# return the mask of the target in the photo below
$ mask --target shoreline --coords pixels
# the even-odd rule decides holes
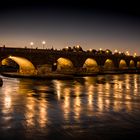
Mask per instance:
[[[117,71],[106,71],[102,72],[88,73],[79,73],[81,72],[77,73],[55,73],[51,72],[53,73],[43,74],[33,75],[25,74],[21,74],[13,72],[4,72],[0,73],[2,76],[14,78],[22,78],[35,79],[52,80],[50,79],[54,80],[52,79],[68,80],[74,79],[76,77],[82,77],[91,76],[106,75],[124,74],[140,74],[140,69],[139,71],[137,70],[121,70]]]

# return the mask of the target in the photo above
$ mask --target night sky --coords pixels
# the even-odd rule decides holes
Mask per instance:
[[[34,42],[34,47],[43,48],[41,43],[44,39],[47,42],[45,47],[50,48],[53,46],[55,48],[60,49],[66,46],[71,46],[80,45],[85,50],[92,48],[97,50],[100,48],[105,49],[109,49],[113,51],[116,49],[125,52],[127,49],[132,55],[135,51],[139,56],[140,54],[140,13],[139,4],[130,2],[124,3],[117,1],[113,1],[112,3],[108,1],[97,1],[99,2],[94,1],[92,2],[87,0],[83,1],[69,0],[65,1],[58,1],[46,2],[41,0],[39,1],[34,1],[6,2],[0,5],[0,46],[5,45],[11,47],[19,47],[30,46],[30,41]]]

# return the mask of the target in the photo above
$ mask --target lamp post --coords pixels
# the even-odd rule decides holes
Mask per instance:
[[[135,52],[133,56],[136,57],[137,55]]]
[[[127,52],[126,50],[126,55],[129,56],[130,55],[128,50]]]
[[[34,43],[33,42],[30,42],[31,48],[32,50]]]
[[[118,51],[119,50],[115,49],[114,53],[118,53]]]
[[[42,41],[43,48],[43,50],[46,43],[45,41]]]

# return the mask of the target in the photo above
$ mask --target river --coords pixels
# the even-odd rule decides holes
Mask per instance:
[[[37,140],[41,140],[48,139],[46,140],[67,139],[93,139],[98,140],[107,139],[122,139],[129,138],[134,139],[140,137],[140,75],[136,74],[124,74],[120,75],[103,75],[92,77],[75,78],[74,80],[52,80],[46,81],[42,80],[20,79],[3,77],[3,85],[0,89],[0,140],[4,139]]]

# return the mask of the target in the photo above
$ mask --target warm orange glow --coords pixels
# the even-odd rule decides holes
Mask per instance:
[[[126,55],[130,56],[128,55],[130,55],[129,51],[126,51]]]
[[[87,59],[86,60],[83,66],[84,69],[85,67],[87,70],[88,71],[98,71],[98,66],[96,60],[92,59],[93,58],[89,58]]]
[[[62,57],[58,59],[57,62],[57,70],[65,70],[63,69],[67,70],[65,69],[69,70],[67,69],[71,70],[72,67],[73,69],[73,63],[71,62],[72,61],[66,58],[62,58]]]
[[[30,42],[30,45],[33,46],[35,44],[32,42]]]
[[[45,45],[47,43],[44,41],[42,41],[42,44]]]
[[[136,57],[137,55],[135,52],[133,56]]]
[[[135,64],[133,60],[131,60],[129,66],[130,67],[132,68],[135,67]]]
[[[104,64],[104,68],[107,69],[113,69],[114,68],[114,64],[112,60],[111,59],[107,59]]]
[[[33,64],[28,60],[24,58],[20,57],[13,56],[9,56],[8,58],[14,61],[18,64],[20,68],[19,67],[19,72],[23,74],[35,74],[36,72],[36,70]]]
[[[127,67],[127,65],[125,60],[121,59],[119,64],[119,68],[122,69],[128,68]]]

